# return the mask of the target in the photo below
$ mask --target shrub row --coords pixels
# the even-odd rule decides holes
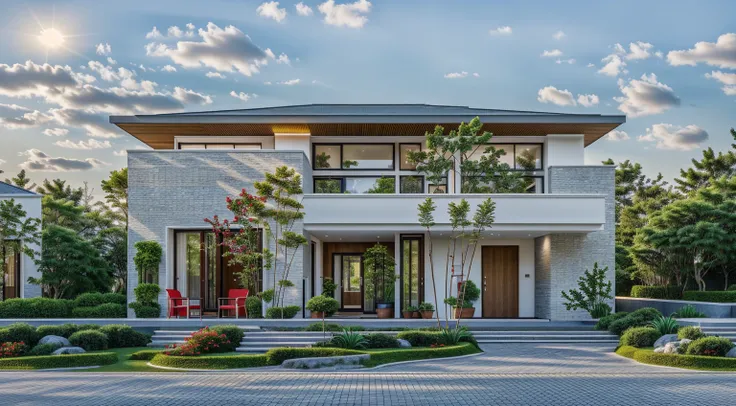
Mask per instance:
[[[273,319],[282,319],[280,318],[289,319],[294,318],[299,311],[301,310],[301,306],[291,305],[293,306],[277,307],[272,307],[267,309],[266,314],[266,318]]]
[[[730,370],[736,370],[736,358],[715,357],[709,356],[685,355],[656,353],[648,349],[639,349],[632,347],[623,346],[616,350],[616,354],[630,358],[642,363],[664,366],[693,369]]]
[[[642,308],[630,313],[623,317],[610,323],[608,330],[612,333],[620,336],[628,329],[632,327],[641,327],[648,326],[653,320],[663,315],[656,309],[652,308]]]
[[[481,351],[471,343],[462,343],[452,346],[429,348],[415,348],[403,350],[384,351],[372,353],[370,359],[363,364],[366,366],[374,366],[387,363],[416,360],[439,358],[451,357],[474,354]]]
[[[430,331],[411,330],[407,331],[403,331],[397,334],[397,339],[403,339],[407,341],[414,347],[427,347],[433,345],[443,344],[443,341],[441,333],[436,331]]]
[[[70,336],[78,331],[87,330],[98,330],[101,326],[94,324],[84,324],[80,325],[67,323],[68,324],[56,325],[41,325],[36,328],[36,332],[38,333],[39,339],[45,336],[50,335],[63,336],[61,337],[69,338]]]
[[[631,297],[638,298],[666,299],[670,299],[674,300],[682,298],[682,288],[675,286],[656,286],[634,285],[631,289]]]
[[[132,353],[129,357],[130,360],[143,360],[148,361],[152,360],[155,356],[162,353],[162,350],[143,350]]]
[[[154,356],[149,362],[154,365],[173,368],[194,369],[228,369],[245,368],[269,366],[268,360],[266,354],[250,355],[216,356],[199,356],[195,357],[181,356],[169,356],[161,353]]]
[[[597,330],[608,330],[611,323],[628,315],[628,312],[617,312],[600,318],[596,324],[594,328]]]
[[[620,346],[630,346],[640,348],[652,347],[660,335],[653,327],[634,327],[626,330],[621,337],[620,342]]]
[[[106,303],[97,306],[89,307],[77,307],[72,310],[72,317],[77,318],[127,318],[127,313],[125,305],[116,303]]]
[[[90,292],[81,294],[76,298],[74,300],[75,306],[80,307],[92,307],[111,303],[125,305],[127,301],[127,299],[125,295],[117,293],[108,293]]]
[[[727,291],[688,291],[684,292],[683,299],[686,300],[704,302],[729,303],[736,302],[736,291],[729,290]]]
[[[109,352],[107,353],[98,353],[76,354],[53,356],[32,356],[0,359],[0,369],[36,369],[65,368],[89,366],[106,365],[113,364],[119,361],[116,353]]]
[[[24,342],[30,347],[34,347],[42,337],[49,335],[58,335],[69,339],[72,344],[77,345],[89,351],[94,350],[102,350],[108,348],[116,348],[144,346],[151,340],[149,335],[135,331],[132,327],[125,325],[109,325],[101,326],[88,324],[82,325],[67,324],[59,325],[44,325],[36,328],[26,323],[14,323],[0,330],[0,342]]]
[[[0,302],[0,318],[67,318],[71,317],[80,318],[126,318],[125,304],[126,298],[123,294],[111,293],[85,293],[73,300],[44,298],[32,298],[26,299],[20,298],[10,299]]]

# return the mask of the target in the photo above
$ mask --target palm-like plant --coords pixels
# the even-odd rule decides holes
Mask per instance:
[[[447,328],[442,330],[440,334],[441,334],[442,342],[447,345],[455,345],[463,341],[467,341],[472,338],[472,334],[464,327],[459,327],[454,329]]]
[[[656,330],[660,335],[672,334],[677,333],[679,326],[676,320],[670,316],[667,317],[663,316],[659,316],[650,323],[650,326]]]
[[[366,347],[367,341],[363,335],[350,329],[343,329],[342,332],[334,336],[332,340],[333,345],[340,348],[351,349],[362,349]]]
[[[702,318],[707,317],[705,314],[697,310],[695,306],[689,304],[682,307],[677,312],[673,314],[673,317],[682,318]]]

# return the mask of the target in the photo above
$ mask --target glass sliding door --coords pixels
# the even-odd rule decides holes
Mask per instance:
[[[4,262],[3,287],[1,300],[16,298],[20,298],[20,253],[13,250],[9,250],[4,248],[0,248],[0,259]]]
[[[400,276],[401,282],[401,311],[409,306],[418,306],[424,299],[424,262],[423,247],[424,245],[423,236],[419,235],[413,236],[407,236],[401,235],[401,272]]]

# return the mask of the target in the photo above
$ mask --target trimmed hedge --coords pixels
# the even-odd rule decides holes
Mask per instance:
[[[135,331],[132,327],[125,325],[118,325],[114,324],[100,327],[99,331],[107,336],[109,348],[144,347],[150,342],[150,335]]]
[[[683,299],[686,300],[704,302],[729,303],[736,302],[736,291],[729,290],[727,291],[688,291],[684,292]]]
[[[672,354],[656,353],[649,349],[638,349],[631,347],[621,347],[615,351],[618,354],[635,360],[642,363],[656,365],[682,368],[693,369],[726,370],[736,370],[736,358],[715,357],[709,356],[686,355]]]
[[[301,310],[301,306],[291,305],[293,306],[277,307],[272,307],[267,309],[266,314],[266,318],[273,319],[282,319],[282,308],[283,310],[283,319],[290,319],[295,317],[297,313]]]
[[[608,330],[611,323],[628,315],[628,312],[617,312],[600,318],[596,324],[594,328],[597,330]]]
[[[639,348],[652,347],[660,335],[654,328],[648,327],[634,327],[625,331],[620,340],[620,346],[631,346]]]
[[[270,365],[279,365],[284,361],[289,359],[315,357],[323,357],[347,355],[356,355],[366,353],[362,351],[338,348],[326,347],[324,348],[276,348],[268,350],[265,354]]]
[[[236,348],[239,347],[240,343],[243,339],[244,335],[244,330],[236,325],[219,325],[209,328],[219,334],[225,334],[230,342],[231,344],[227,351],[235,351]]]
[[[683,339],[697,340],[706,336],[700,327],[694,326],[686,326],[679,329],[677,335],[678,339],[682,340]]]
[[[128,305],[134,312],[137,318],[156,318],[160,317],[161,313],[161,308],[159,304],[142,304],[137,302],[133,302]]]
[[[688,355],[709,356],[724,357],[734,345],[729,339],[721,337],[703,337],[689,343],[686,350],[686,354]]]
[[[621,336],[623,332],[632,327],[642,327],[647,326],[656,318],[663,315],[656,309],[652,308],[641,308],[619,319],[612,322],[609,326],[609,331],[614,334]]]
[[[32,356],[0,359],[0,369],[24,369],[22,370],[35,369],[65,368],[89,366],[108,365],[113,364],[118,362],[118,357],[116,353],[112,352],[107,352],[103,353],[97,353],[75,354],[51,356]]]
[[[364,336],[366,343],[366,348],[372,349],[379,348],[398,348],[400,345],[397,339],[390,335],[378,333],[368,334]]]
[[[665,299],[672,299],[674,300],[682,298],[682,288],[675,286],[656,286],[634,285],[631,290],[631,297],[638,298]]]
[[[62,299],[38,298],[31,298],[27,299],[19,298],[9,299],[0,302],[0,318],[27,318],[31,319],[40,318],[70,318],[74,305],[73,301]]]
[[[370,359],[363,364],[366,366],[374,366],[387,363],[416,360],[439,358],[451,357],[474,354],[480,352],[472,343],[461,343],[455,346],[451,346],[430,348],[415,348],[398,350],[375,352],[370,354]]]
[[[130,360],[143,360],[148,361],[152,360],[155,356],[161,354],[163,350],[143,350],[132,353],[129,357]]]
[[[229,369],[259,367],[269,366],[268,358],[265,354],[251,355],[215,356],[198,356],[194,357],[170,356],[161,353],[156,355],[150,360],[151,364],[165,367],[189,369]]]
[[[431,331],[410,330],[398,333],[397,338],[406,340],[414,347],[425,347],[433,345],[444,344],[441,332]]]
[[[26,323],[13,323],[4,328],[0,329],[0,343],[9,342],[23,342],[29,347],[34,347],[41,338],[34,327]]]
[[[245,303],[248,314],[248,318],[262,318],[262,301],[259,297],[255,296],[248,296]]]
[[[127,301],[127,299],[125,295],[117,293],[109,293],[89,292],[81,294],[74,299],[74,302],[77,307],[93,307],[108,303],[113,303],[125,305]]]
[[[56,349],[61,348],[61,345],[48,343],[49,344],[39,344],[32,348],[28,353],[28,355],[33,356],[38,356],[51,355]]]
[[[116,303],[106,303],[104,304],[92,307],[77,307],[72,310],[72,317],[79,318],[127,318],[127,312],[124,305]]]
[[[69,340],[72,345],[80,347],[88,351],[96,351],[108,349],[108,337],[103,332],[92,330],[86,330],[84,331],[79,331],[73,334],[69,338]]]

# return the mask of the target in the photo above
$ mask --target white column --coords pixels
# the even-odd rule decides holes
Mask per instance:
[[[545,141],[544,156],[545,184],[545,192],[550,191],[549,184],[548,168],[554,166],[573,166],[584,165],[584,134],[548,134]]]

